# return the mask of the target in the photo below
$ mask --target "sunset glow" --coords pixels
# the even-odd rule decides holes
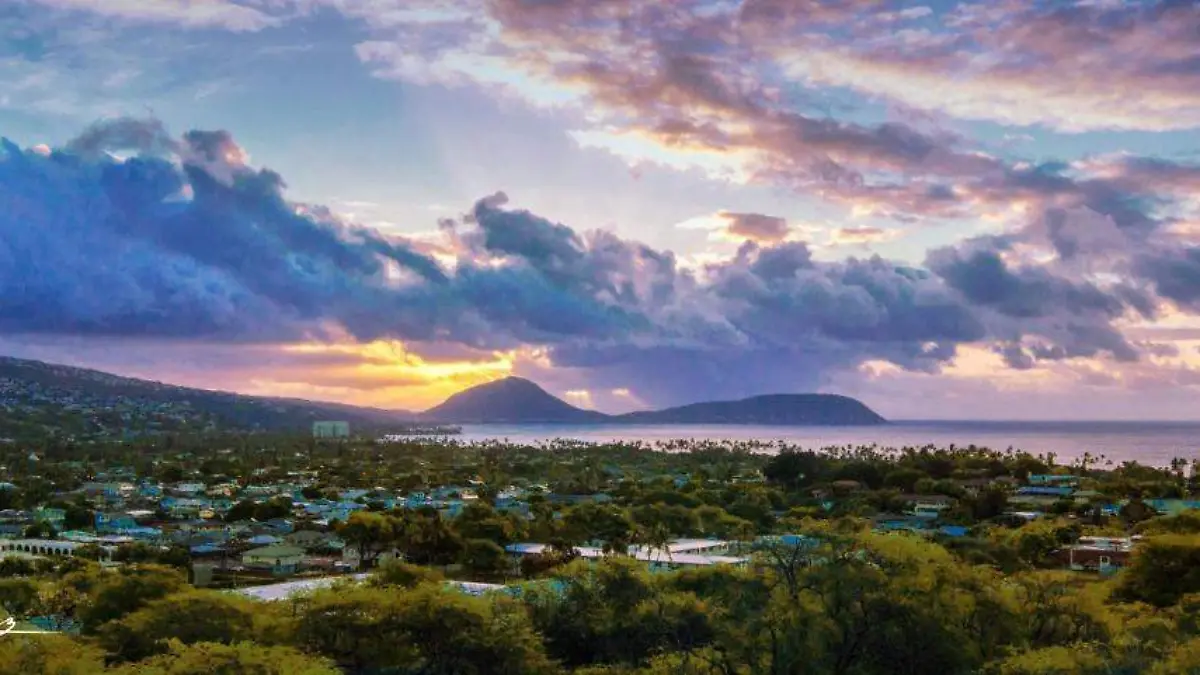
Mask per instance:
[[[124,2],[29,0],[10,9],[0,120],[0,343],[5,354],[97,367],[191,385],[421,410],[468,386],[510,375],[526,376],[579,406],[614,411],[781,392],[850,392],[887,416],[1018,416],[1196,418],[1200,364],[1200,10],[1192,3],[866,3],[849,0],[610,0],[455,0]]]

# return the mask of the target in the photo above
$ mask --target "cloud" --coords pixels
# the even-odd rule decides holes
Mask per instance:
[[[887,241],[895,238],[901,234],[901,230],[866,226],[858,227],[844,227],[835,229],[830,237],[830,243],[835,246],[844,245],[867,245]]]
[[[1200,124],[1200,97],[1196,96],[1200,58],[1194,34],[1200,25],[1200,11],[1192,2],[1147,2],[1117,3],[967,3],[929,18],[921,29],[860,31],[851,40],[839,40],[814,30],[788,35],[791,45],[778,38],[771,52],[793,76],[818,85],[848,87],[919,109],[935,111],[958,118],[991,120],[1005,124],[1028,125],[1039,124],[1069,131],[1112,129],[1163,130],[1192,128]],[[1123,94],[1137,90],[1136,98]]]
[[[780,241],[787,237],[789,230],[787,221],[782,218],[753,213],[740,213],[722,212],[717,214],[728,223],[724,229],[725,235],[735,238],[767,243]]]
[[[1126,364],[1142,359],[1143,349],[1118,328],[1129,319],[1153,320],[1164,302],[1188,308],[1200,295],[1192,250],[1177,247],[1141,199],[1127,199],[1128,173],[1080,182],[1056,169],[1013,171],[971,189],[1019,191],[1044,202],[1089,204],[1125,245],[1094,245],[1085,226],[1071,232],[1035,221],[1007,236],[978,238],[932,251],[923,267],[874,257],[818,262],[804,241],[744,241],[735,253],[694,268],[681,266],[674,255],[602,230],[584,232],[511,205],[502,191],[478,200],[464,217],[441,221],[441,264],[421,245],[341,220],[321,206],[288,201],[282,175],[248,164],[248,155],[227,132],[192,131],[175,138],[156,121],[119,119],[98,124],[49,154],[4,143],[0,164],[0,329],[7,334],[204,341],[248,345],[400,341],[431,357],[421,367],[436,370],[436,358],[478,360],[496,352],[538,354],[536,368],[586,375],[586,382],[563,383],[561,391],[585,389],[607,400],[630,398],[653,405],[819,387],[833,375],[881,361],[915,372],[937,372],[951,365],[964,346],[992,346],[1013,369],[1084,358]],[[328,373],[341,391],[387,388],[385,369],[370,372]],[[742,213],[728,218],[760,234],[778,233],[778,219]]]
[[[116,0],[31,0],[37,3],[51,8],[69,11],[87,12],[128,21],[150,23],[169,23],[192,28],[219,28],[234,31],[256,31],[278,25],[282,20],[252,5],[262,3],[240,2],[233,0]]]
[[[1194,38],[1200,10],[1188,3],[1098,3],[1070,5],[975,2],[937,10],[891,2],[759,0],[740,3],[689,0],[664,13],[657,4],[630,0],[472,3],[465,2],[407,3],[402,13],[394,3],[333,4],[365,24],[372,36],[359,53],[381,76],[417,82],[475,86],[561,110],[581,145],[607,150],[632,162],[701,170],[715,179],[770,185],[816,196],[860,214],[900,221],[1006,221],[1025,211],[1040,219],[1049,209],[1090,210],[1123,228],[1153,229],[1163,207],[1176,207],[1197,184],[1192,169],[1141,157],[1071,165],[1031,165],[996,157],[943,123],[956,118],[1043,125],[1067,130],[1188,128],[1200,125],[1199,44]],[[831,97],[846,87],[892,108],[920,113],[873,123],[840,119],[827,112]]]

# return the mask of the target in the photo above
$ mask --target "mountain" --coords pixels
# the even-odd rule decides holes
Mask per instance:
[[[853,398],[823,394],[768,395],[733,401],[698,403],[679,407],[613,416],[574,407],[526,379],[511,377],[477,386],[453,395],[439,405],[421,414],[294,399],[259,397],[184,387],[109,374],[100,371],[0,356],[0,438],[21,438],[50,432],[82,438],[130,434],[211,430],[234,431],[307,431],[315,420],[340,420],[349,422],[353,430],[400,431],[415,421],[445,423],[682,424],[858,425],[883,423],[884,419]]]
[[[642,411],[614,416],[575,407],[553,396],[531,381],[514,376],[456,393],[438,406],[422,414],[421,419],[431,422],[470,424],[489,423],[644,424],[762,424],[785,425],[869,425],[885,423],[884,419],[861,402],[844,396],[821,394],[783,394],[758,396],[741,400],[699,403],[654,411]]]
[[[870,425],[886,423],[885,419],[856,399],[838,395],[820,394],[778,394],[757,396],[740,400],[698,403],[655,411],[641,411],[618,416],[621,421],[643,424],[752,424],[775,425]]]
[[[531,381],[516,377],[508,377],[503,379],[480,385],[452,395],[447,400],[422,414],[420,419],[431,422],[468,423],[573,423],[581,424],[600,423],[612,420],[608,415],[575,407],[553,396]]]
[[[254,431],[296,431],[309,429],[314,420],[337,420],[350,422],[352,429],[391,428],[415,417],[412,413],[292,399],[260,397],[183,387],[109,374],[99,371],[0,356],[0,437],[20,437],[50,430],[79,437],[134,433],[198,430]]]

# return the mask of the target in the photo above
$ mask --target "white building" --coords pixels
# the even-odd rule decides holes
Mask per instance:
[[[344,421],[318,421],[313,423],[312,429],[314,438],[347,438],[350,434],[349,423]]]
[[[634,559],[648,563],[651,569],[670,569],[690,567],[708,567],[718,565],[728,565],[739,566],[748,563],[750,558],[723,554],[729,552],[730,543],[716,540],[677,540],[669,543],[665,549],[640,546],[629,547],[628,555]],[[549,548],[546,544],[521,543],[507,546],[506,552],[518,558],[542,553]],[[591,547],[576,547],[575,551],[581,558],[593,560],[603,558],[606,554],[601,548]]]
[[[18,557],[64,557],[73,556],[76,550],[89,544],[75,541],[36,539],[0,539],[0,558],[11,556]],[[102,553],[102,558],[107,559],[111,557],[113,546],[100,546]]]

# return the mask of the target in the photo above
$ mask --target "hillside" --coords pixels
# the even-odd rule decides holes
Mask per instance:
[[[333,419],[349,421],[353,429],[390,427],[412,417],[411,413],[388,411],[291,399],[257,397],[183,387],[115,375],[93,370],[0,356],[0,437],[19,438],[26,435],[38,435],[47,431],[80,437],[195,430],[296,431],[309,429],[313,421]]]
[[[619,416],[617,420],[642,424],[752,424],[775,425],[870,425],[886,423],[884,419],[858,400],[844,396],[823,394],[780,394],[759,396],[740,400],[698,403],[655,411],[642,411]]]
[[[504,379],[480,385],[452,395],[446,401],[422,414],[420,419],[431,422],[468,423],[569,423],[585,424],[611,421],[610,417],[601,413],[580,409],[553,396],[531,381],[516,377],[509,377]]]
[[[348,420],[353,430],[401,431],[412,422],[470,424],[763,424],[786,425],[860,425],[884,423],[884,419],[853,398],[823,394],[788,394],[759,396],[737,401],[707,402],[666,409],[613,416],[572,406],[527,379],[511,377],[467,389],[421,414],[292,399],[258,397],[176,386],[80,368],[0,356],[0,438],[18,438],[54,433],[78,438],[185,431],[307,431],[314,420]]]

